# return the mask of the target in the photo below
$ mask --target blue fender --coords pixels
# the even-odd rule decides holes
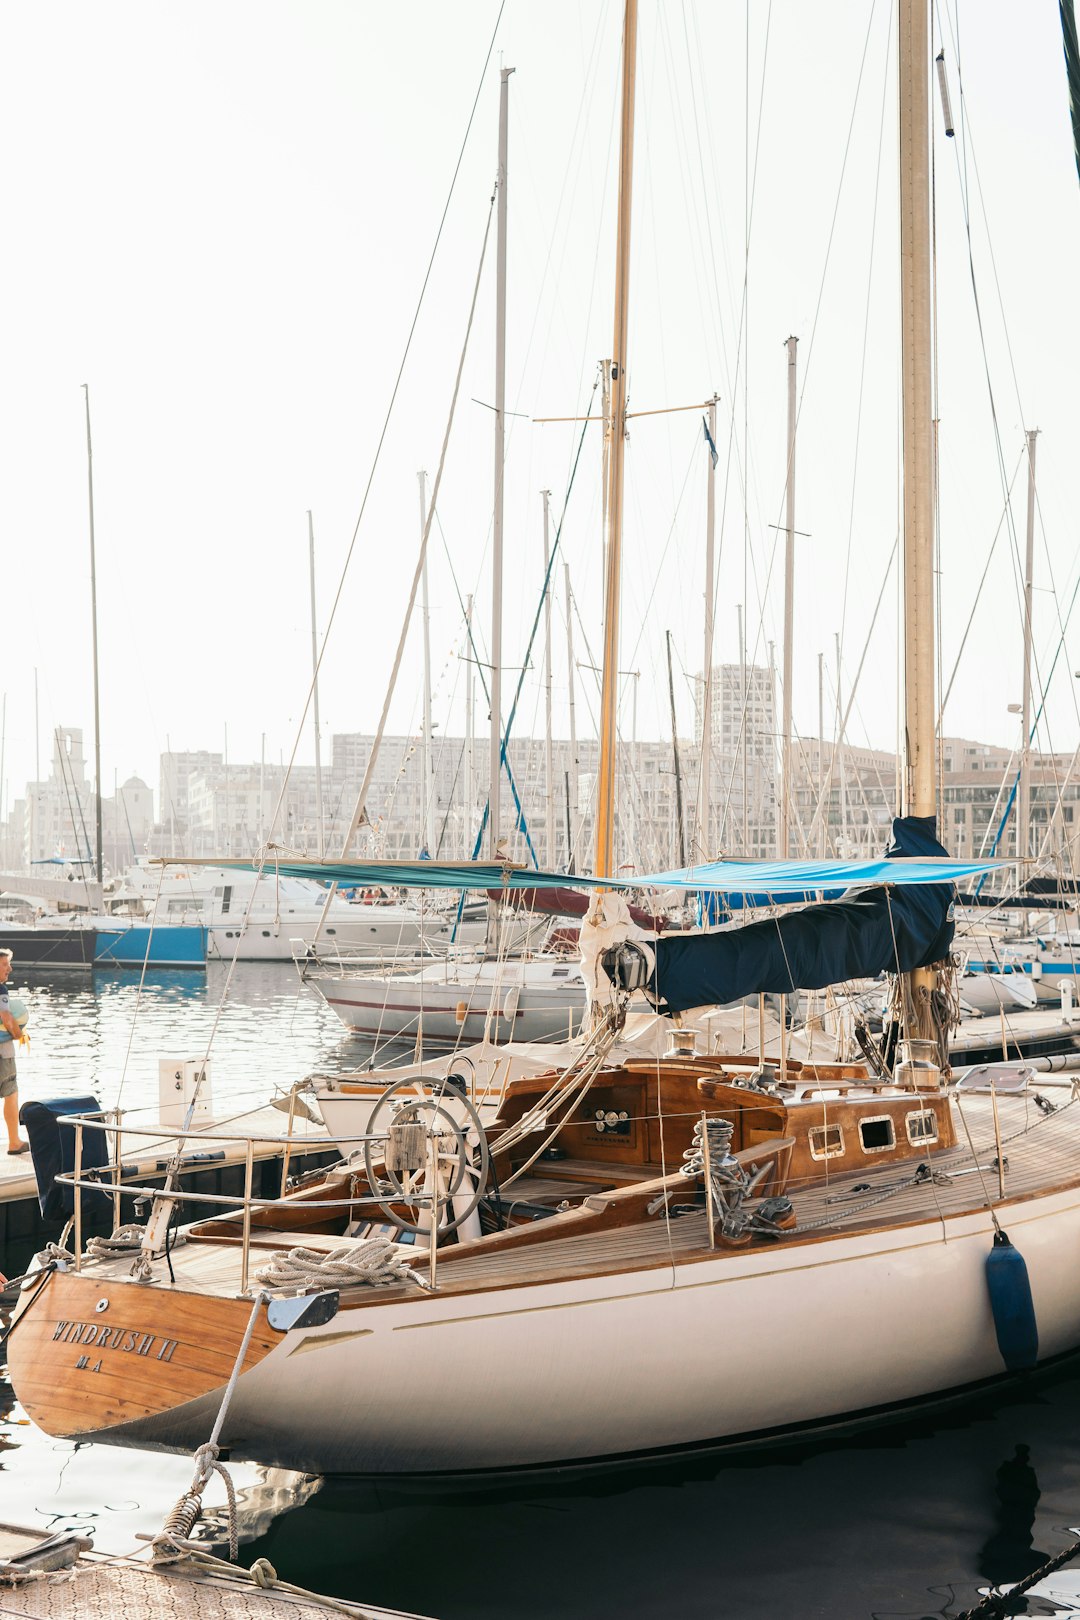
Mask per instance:
[[[1038,1329],[1026,1263],[1019,1251],[1014,1248],[1005,1232],[999,1229],[995,1234],[992,1248],[986,1259],[986,1276],[999,1349],[1006,1366],[1011,1372],[1035,1367],[1038,1359]]]

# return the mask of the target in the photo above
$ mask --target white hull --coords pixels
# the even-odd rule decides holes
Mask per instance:
[[[391,908],[350,906],[347,910],[359,913],[356,918],[337,916],[320,932],[318,915],[256,918],[244,926],[241,920],[216,923],[209,928],[208,955],[211,959],[253,961],[290,961],[305,954],[317,940],[316,949],[325,959],[335,957],[383,959],[414,956],[427,949],[447,949],[450,930],[445,924],[421,920],[420,915]]]
[[[1020,970],[1003,973],[979,972],[964,974],[959,983],[959,993],[962,1004],[973,1011],[986,1014],[990,1013],[1034,1010],[1038,1004],[1036,983]]]
[[[985,1212],[878,1231],[592,1277],[344,1310],[326,1327],[288,1335],[237,1387],[222,1441],[243,1453],[245,1436],[256,1435],[258,1457],[285,1467],[334,1472],[393,1473],[499,1470],[614,1457],[711,1442],[744,1442],[772,1431],[850,1421],[862,1413],[940,1396],[1003,1374],[984,1274],[993,1228]],[[1027,1262],[1039,1328],[1041,1359],[1051,1358],[1080,1345],[1080,1295],[1062,1258],[1080,1245],[1080,1190],[1022,1202],[1006,1212],[1011,1236]],[[177,1446],[199,1442],[217,1409],[210,1396],[169,1415],[125,1427],[125,1438]]]
[[[584,985],[575,967],[568,975],[565,964],[537,963],[483,964],[471,967],[435,966],[417,974],[379,976],[318,974],[310,980],[348,1028],[375,1041],[422,1039],[425,1049],[447,1051],[466,1043],[555,1041],[573,1038],[580,1026],[585,1004]]]

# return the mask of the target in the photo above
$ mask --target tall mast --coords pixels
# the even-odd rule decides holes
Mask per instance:
[[[710,831],[711,807],[713,666],[715,586],[715,460],[717,396],[713,395],[708,406],[709,447],[707,484],[704,650],[697,818],[697,834],[700,856],[708,860],[712,847]]]
[[[847,838],[848,826],[846,768],[844,753],[843,709],[842,704],[841,681],[842,673],[840,636],[838,631],[835,635],[836,667],[836,711],[835,728],[837,740],[836,750],[838,763],[839,787],[839,828],[837,852],[841,859],[847,856]]]
[[[464,786],[463,843],[463,857],[468,859],[472,851],[471,822],[475,807],[474,772],[474,700],[475,658],[472,635],[473,613],[473,596],[469,594],[466,604],[466,720]]]
[[[40,765],[39,693],[38,686],[38,670],[35,666],[34,673],[34,740],[35,762],[35,791],[31,801],[30,834],[30,860],[32,861],[38,857],[37,838],[38,829],[37,822],[37,808],[39,801]]]
[[[747,684],[746,650],[743,615],[743,604],[737,606],[740,671],[740,706],[741,718],[738,748],[741,756],[742,800],[741,851],[744,857],[749,856],[749,807],[748,803],[749,785],[746,740]]]
[[[676,831],[679,865],[686,866],[686,847],[681,775],[677,730],[677,723],[673,674],[671,634],[669,629],[666,633],[666,644],[669,696],[675,789]]]
[[[1016,853],[1023,860],[1030,855],[1031,786],[1030,779],[1031,755],[1031,674],[1034,536],[1035,518],[1035,469],[1037,429],[1026,433],[1028,456],[1027,514],[1024,602],[1024,633],[1022,723]]]
[[[91,427],[88,386],[84,383],[87,454],[90,562],[94,714],[95,814],[96,842],[95,851],[96,879],[100,885],[103,881],[103,837],[102,814],[98,640],[96,584],[96,562]]]
[[[566,635],[568,670],[568,690],[570,749],[570,769],[568,777],[567,808],[567,848],[568,870],[574,871],[572,855],[575,830],[578,824],[579,804],[579,764],[576,725],[576,677],[573,642],[573,600],[571,588],[569,565],[564,563],[564,582],[566,609]]]
[[[552,727],[552,595],[550,573],[551,562],[550,547],[550,491],[545,489],[542,493],[543,511],[545,650],[545,784],[546,806],[546,862],[550,870],[555,868],[556,857],[556,827]]]
[[[929,235],[929,117],[928,22],[926,0],[902,0],[899,7],[900,115],[900,190],[903,402],[905,670],[905,760],[904,811],[909,815],[932,816],[936,813],[934,771],[935,707],[933,596],[933,506],[931,397],[931,289]]]
[[[901,304],[903,397],[903,503],[905,755],[902,809],[907,816],[936,817],[935,766],[935,682],[933,568],[933,468],[932,464],[929,98],[929,34],[927,0],[899,0],[899,117]],[[921,1015],[933,984],[933,972],[923,968],[906,977],[914,1020],[908,1034],[930,1034]]]
[[[619,650],[619,615],[624,462],[626,423],[626,383],[637,19],[637,0],[626,0],[623,37],[622,96],[614,328],[611,366],[611,437],[608,476],[603,666],[597,800],[596,875],[609,877],[613,869],[614,801],[615,792]]]
[[[317,847],[320,860],[325,854],[325,836],[321,763],[321,737],[318,694],[318,652],[315,575],[315,548],[312,511],[308,510],[310,596],[313,682],[312,688],[315,759],[315,797],[317,832]],[[260,784],[260,824],[263,816],[263,809]]]
[[[428,581],[427,551],[424,547],[421,582],[421,606],[423,655],[422,761],[422,790],[420,822],[423,846],[429,858],[435,858],[435,847],[433,817],[434,810],[432,787],[432,712],[431,689],[430,616]],[[426,530],[426,472],[420,470],[418,474],[421,544]]]
[[[818,652],[818,733],[817,780],[819,785],[824,774],[824,653]],[[824,858],[826,850],[826,834],[828,809],[820,820],[818,853],[820,858]],[[829,795],[827,790],[825,801],[827,807]]]
[[[502,737],[501,714],[504,468],[505,454],[505,378],[507,213],[508,82],[514,68],[503,68],[500,77],[499,147],[498,158],[495,419],[495,490],[493,528],[491,684],[489,818],[489,845],[492,858],[497,857],[501,831],[501,757]]]
[[[786,340],[788,379],[788,438],[786,498],[785,581],[783,667],[781,792],[779,809],[778,856],[786,859],[790,852],[790,828],[792,797],[792,709],[795,508],[795,456],[797,421],[796,362],[797,337],[791,336]]]

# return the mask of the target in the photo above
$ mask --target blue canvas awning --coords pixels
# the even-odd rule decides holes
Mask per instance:
[[[808,901],[852,889],[882,885],[957,884],[969,878],[1009,864],[1001,860],[961,861],[945,858],[883,858],[860,861],[759,861],[724,860],[633,879],[633,884],[653,888],[671,888],[759,897],[761,905],[781,897],[788,900],[804,896]]]
[[[873,859],[858,861],[759,861],[725,860],[663,872],[606,878],[585,874],[547,873],[532,868],[494,862],[389,861],[323,861],[291,858],[267,861],[261,870],[348,887],[416,888],[457,890],[518,890],[551,888],[668,889],[753,896],[763,905],[775,900],[815,899],[853,889],[881,885],[958,884],[971,877],[1011,864],[997,859],[964,861],[931,858]],[[196,860],[178,858],[162,864],[201,865],[248,871],[260,869],[257,862],[232,858]]]

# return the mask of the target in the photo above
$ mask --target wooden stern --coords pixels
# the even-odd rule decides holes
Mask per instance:
[[[59,1271],[53,1274],[31,1306],[18,1313],[8,1346],[9,1374],[28,1416],[51,1436],[67,1438],[99,1434],[120,1425],[165,1413],[225,1386],[231,1374],[252,1309],[249,1300],[202,1295]],[[262,1315],[254,1330],[242,1370],[251,1370],[280,1340]]]

